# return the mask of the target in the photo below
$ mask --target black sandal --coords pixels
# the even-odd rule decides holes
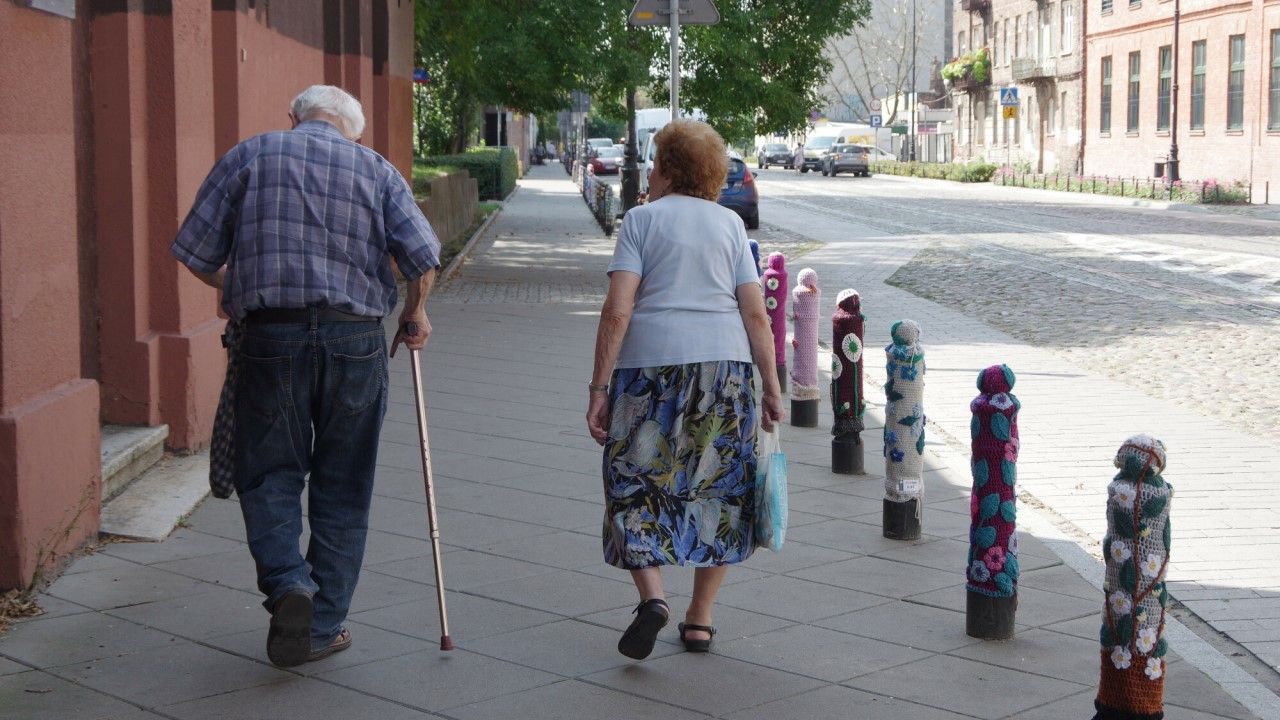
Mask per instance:
[[[679,629],[681,642],[685,645],[686,651],[691,652],[704,653],[709,651],[713,639],[716,633],[716,629],[714,627],[689,623],[680,623],[678,627]],[[690,639],[686,637],[686,631],[700,631],[709,633],[710,637],[706,639]]]
[[[634,612],[637,616],[623,634],[617,646],[620,653],[635,660],[644,659],[652,652],[658,632],[666,625],[669,617],[669,607],[663,599],[654,598],[640,602]]]

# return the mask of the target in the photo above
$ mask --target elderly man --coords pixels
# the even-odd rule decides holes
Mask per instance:
[[[424,305],[438,265],[439,243],[398,170],[374,151],[357,144],[365,124],[359,101],[336,86],[308,87],[291,104],[292,131],[266,133],[241,142],[219,160],[199,190],[191,210],[172,245],[172,254],[204,282],[223,291],[221,304],[242,336],[231,360],[235,366],[232,482],[238,496],[265,606],[271,613],[266,652],[273,663],[288,668],[350,647],[351,635],[343,626],[362,565],[379,436],[387,405],[388,379],[386,338],[380,320],[394,309],[398,295],[390,258],[410,282],[395,341],[416,350],[425,346],[430,330]],[[311,538],[305,559],[298,550],[302,528],[300,496],[307,486]]]

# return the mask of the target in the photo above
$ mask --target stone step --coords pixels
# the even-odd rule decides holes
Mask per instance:
[[[103,425],[101,439],[101,470],[103,503],[117,495],[163,457],[165,441],[169,432],[168,425],[137,427],[133,426]]]
[[[208,453],[187,456],[167,455],[102,507],[100,530],[102,534],[155,542],[163,540],[190,514],[209,492],[208,478],[209,458]]]

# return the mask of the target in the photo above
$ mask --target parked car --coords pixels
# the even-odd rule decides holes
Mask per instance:
[[[617,174],[623,161],[623,152],[610,145],[609,147],[601,148],[596,149],[592,154],[590,161],[592,169],[596,175]]]
[[[870,147],[870,162],[898,162],[898,157],[891,153],[879,147]]]
[[[788,169],[793,167],[794,153],[783,143],[769,143],[761,146],[757,154],[757,161],[759,169],[768,169],[771,164],[781,165]]]
[[[613,146],[614,142],[612,138],[587,138],[587,145],[589,148],[596,149],[608,148]]]
[[[728,172],[725,183],[718,199],[719,204],[736,212],[743,220],[747,228],[753,230],[759,228],[758,194],[755,178],[756,173],[748,169],[744,160],[736,155],[730,155]]]
[[[811,136],[805,144],[803,152],[804,156],[803,165],[799,168],[801,173],[806,173],[811,170],[821,170],[823,166],[825,157],[837,141],[837,137],[833,135],[824,135],[820,136]]]
[[[867,146],[850,144],[840,144],[835,146],[823,158],[822,172],[824,176],[834,176],[840,172],[851,172],[855,175],[870,177],[869,162],[870,150]]]

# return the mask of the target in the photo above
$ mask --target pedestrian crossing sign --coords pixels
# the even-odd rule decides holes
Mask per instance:
[[[1000,88],[1000,105],[1007,107],[1011,106],[1015,107],[1019,105],[1018,89],[1015,87]]]
[[[1003,112],[1003,119],[1007,120],[1012,119],[1018,119],[1018,106],[1014,105],[1015,106],[1006,106],[1002,108]]]

